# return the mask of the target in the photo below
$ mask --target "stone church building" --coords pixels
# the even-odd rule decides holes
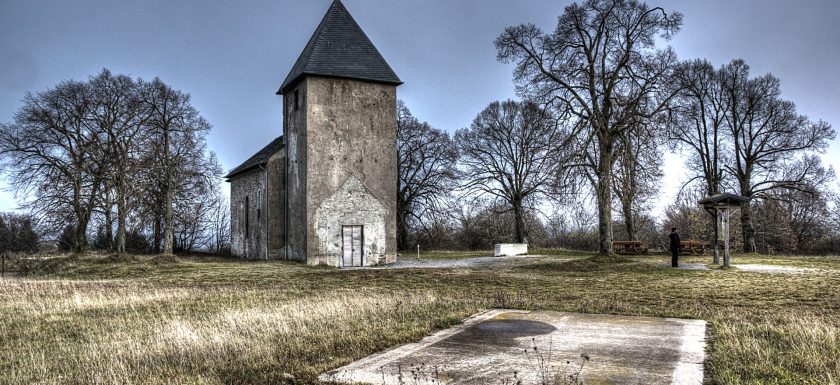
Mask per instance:
[[[231,184],[231,250],[235,256],[253,259],[284,259],[342,267],[375,265],[394,262],[396,258],[396,193],[397,189],[396,108],[396,87],[402,83],[340,1],[335,0],[277,92],[283,100],[283,135],[278,137],[225,176]]]

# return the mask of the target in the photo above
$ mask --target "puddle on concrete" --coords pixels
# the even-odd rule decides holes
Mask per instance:
[[[516,347],[521,344],[517,339],[540,336],[548,334],[558,330],[553,325],[543,322],[531,320],[519,319],[492,319],[466,328],[450,338],[440,341],[440,343],[447,344],[468,344],[486,346],[494,349],[501,348]],[[474,348],[477,350],[484,350],[480,348]]]
[[[511,319],[507,320],[491,320],[480,323],[469,329],[474,329],[476,333],[499,336],[510,338],[534,336],[547,334],[557,330],[556,327],[544,322],[518,319]]]

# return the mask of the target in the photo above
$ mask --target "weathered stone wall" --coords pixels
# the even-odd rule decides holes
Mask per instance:
[[[286,210],[285,203],[285,174],[286,160],[285,149],[280,151],[269,159],[266,168],[268,175],[266,214],[268,222],[268,259],[281,259],[285,258],[285,214]]]
[[[286,194],[287,220],[288,228],[286,228],[287,249],[286,258],[292,260],[307,262],[306,250],[307,246],[306,228],[307,224],[306,194],[307,190],[306,180],[307,164],[307,121],[308,79],[305,78],[283,95],[284,110],[284,133],[286,144]]]
[[[341,241],[341,225],[364,224],[365,264],[391,263],[396,260],[396,183],[397,179],[396,122],[396,86],[338,78],[308,77],[306,81],[306,131],[305,135],[306,161],[306,204],[309,209],[306,222],[290,222],[306,224],[308,264],[320,264],[339,265],[341,249],[334,246]]]
[[[342,252],[342,225],[363,225],[363,247],[365,252],[362,257],[364,265],[382,264],[387,262],[386,223],[389,212],[362,184],[355,176],[350,176],[340,189],[321,203],[314,214],[318,251],[315,255],[319,262],[329,264],[340,263],[340,257],[336,260],[333,256],[340,256]]]
[[[235,256],[251,259],[265,259],[265,218],[264,205],[265,193],[264,188],[266,172],[256,168],[256,170],[231,178],[231,253]],[[245,227],[246,217],[245,212],[246,196],[248,203],[248,228]]]

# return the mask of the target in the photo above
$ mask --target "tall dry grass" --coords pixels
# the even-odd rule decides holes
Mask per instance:
[[[441,297],[430,291],[406,293],[378,292],[371,290],[337,290],[299,298],[276,298],[254,289],[165,287],[135,282],[36,280],[11,279],[0,281],[0,330],[2,334],[2,383],[37,384],[81,383],[112,384],[140,383],[151,384],[276,383],[282,381],[311,381],[321,372],[408,338],[418,338],[442,324],[454,322],[479,309],[480,305],[474,301]]]
[[[710,358],[707,367],[712,373],[716,384],[840,384],[840,315],[835,312],[804,312],[794,309],[770,313],[744,309],[731,309],[716,315],[710,343],[707,348]]]
[[[840,384],[840,259],[815,259],[739,257],[739,263],[774,263],[820,268],[818,273],[781,275],[730,271],[689,271],[668,269],[666,259],[656,257],[599,262],[591,260],[563,261],[540,260],[524,266],[484,269],[373,271],[342,271],[291,264],[210,260],[186,260],[172,264],[150,264],[144,260],[116,261],[92,257],[55,262],[47,276],[0,280],[0,384],[312,384],[320,373],[400,343],[415,340],[488,307],[498,307],[694,318],[709,321],[706,370],[711,384]]]

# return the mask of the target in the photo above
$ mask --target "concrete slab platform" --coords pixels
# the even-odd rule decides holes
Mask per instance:
[[[549,376],[574,376],[577,372],[585,384],[703,384],[706,321],[700,320],[584,314],[546,311],[524,311],[495,309],[471,317],[461,325],[441,331],[418,342],[403,345],[378,353],[322,375],[321,381],[391,385],[402,384],[514,384],[540,384]]]

